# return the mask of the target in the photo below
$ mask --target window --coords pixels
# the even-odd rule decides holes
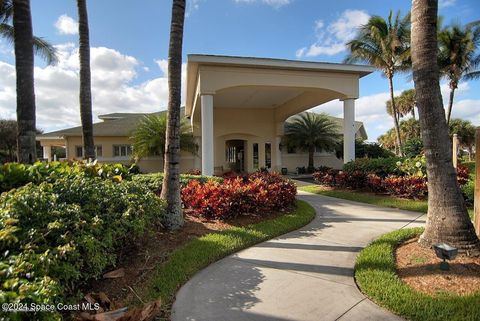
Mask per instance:
[[[295,154],[296,152],[296,148],[291,146],[288,146],[287,149],[287,153],[290,154]]]
[[[76,146],[75,147],[75,154],[76,158],[83,158],[83,147],[78,145]]]
[[[132,149],[130,145],[113,145],[113,156],[116,157],[121,157],[130,156],[132,153]]]
[[[254,143],[253,146],[253,166],[255,170],[258,170],[259,166],[259,147],[258,143]]]
[[[271,168],[271,143],[265,143],[265,162],[266,168]]]
[[[103,156],[103,152],[102,145],[95,145],[95,155],[98,159],[98,157],[102,157]]]

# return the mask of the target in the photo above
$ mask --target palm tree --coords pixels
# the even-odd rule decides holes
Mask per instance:
[[[341,137],[337,123],[330,117],[325,114],[303,113],[296,116],[292,121],[285,124],[285,129],[284,144],[291,148],[297,148],[304,151],[307,151],[309,155],[308,160],[308,168],[310,172],[314,169],[314,153],[317,148],[326,151],[335,151],[339,143]]]
[[[33,163],[36,159],[36,121],[34,85],[34,55],[33,44],[32,23],[29,0],[13,0],[13,26],[15,31],[14,44],[16,72],[17,110],[17,120],[18,124],[17,139],[17,158],[20,163]]]
[[[437,32],[436,28],[438,5],[437,0],[413,0],[411,17],[412,23],[412,40],[411,44],[412,52],[413,76],[422,137],[427,165],[428,189],[428,210],[425,230],[419,240],[421,244],[429,247],[438,242],[445,242],[463,251],[480,252],[480,242],[475,233],[473,225],[468,215],[465,203],[456,179],[456,173],[453,167],[450,147],[447,124],[445,117],[439,82],[439,68],[437,62]]]
[[[409,89],[411,90],[406,90],[402,92],[399,96],[394,97],[395,102],[397,111],[397,119],[404,117],[410,113],[415,120],[415,110],[414,110],[416,102],[415,99],[415,93],[414,89]],[[388,114],[393,117],[392,104],[392,100],[388,100],[386,103],[386,109]]]
[[[167,122],[166,112],[159,115],[149,115],[142,118],[132,134],[131,138],[133,142],[133,149],[135,156],[139,159],[147,156],[156,155],[165,155],[165,146]],[[196,143],[190,126],[188,122],[182,119],[180,125],[180,150],[186,151],[196,155],[198,148]]]
[[[470,159],[473,153],[473,149],[475,144],[475,127],[470,121],[461,119],[454,118],[450,120],[449,127],[450,141],[452,140],[453,134],[457,134],[461,147],[468,149]]]
[[[399,154],[402,155],[402,143],[400,135],[398,111],[395,103],[393,83],[393,78],[396,72],[409,70],[410,44],[409,46],[410,32],[410,17],[408,14],[402,19],[399,12],[394,16],[391,10],[387,20],[379,16],[372,16],[366,24],[360,27],[359,33],[356,38],[347,43],[350,53],[344,61],[348,63],[359,62],[365,62],[375,67],[383,72],[389,82],[390,96],[396,133],[396,138],[399,149]]]
[[[169,229],[176,229],[182,226],[184,222],[180,196],[180,127],[181,78],[183,32],[186,0],[173,0],[168,59],[168,76],[169,92],[166,135],[164,163],[164,178],[162,187],[161,198],[167,201],[165,224]]]
[[[14,27],[12,26],[13,10],[13,4],[12,0],[2,0],[0,3],[0,36],[7,40],[7,41],[14,44]],[[40,37],[33,36],[33,43],[34,53],[41,57],[45,60],[48,65],[55,65],[58,61],[57,52],[54,46]]]
[[[90,56],[89,31],[87,7],[86,0],[77,0],[77,4],[79,21],[79,38],[80,80],[80,92],[79,97],[82,128],[82,136],[85,159],[95,159],[95,152],[93,136],[92,104],[91,87]]]
[[[457,24],[447,27],[440,31],[438,35],[439,49],[439,60],[440,70],[443,76],[448,79],[450,91],[447,115],[447,123],[451,122],[450,121],[455,91],[458,87],[459,81],[463,79],[473,79],[480,78],[480,71],[478,68],[480,65],[480,54],[474,55],[480,43],[480,21],[476,21],[463,27]]]

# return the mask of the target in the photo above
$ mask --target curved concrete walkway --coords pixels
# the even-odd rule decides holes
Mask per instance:
[[[305,200],[315,208],[317,216],[310,224],[298,230],[257,245],[216,262],[198,273],[180,289],[173,307],[172,321],[276,321],[361,320],[402,320],[396,316],[372,303],[357,288],[353,277],[355,260],[357,253],[372,240],[382,234],[399,228],[417,226],[424,224],[425,217],[416,213],[380,207],[300,192],[299,199]]]

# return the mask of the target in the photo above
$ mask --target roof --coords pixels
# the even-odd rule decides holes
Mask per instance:
[[[130,136],[131,132],[135,127],[138,121],[143,117],[150,114],[160,114],[166,112],[166,111],[155,113],[115,113],[103,115],[100,115],[99,118],[105,120],[93,124],[93,130],[94,136]],[[37,135],[37,138],[44,139],[57,137],[58,138],[69,136],[82,136],[82,127],[80,126],[74,127]]]
[[[132,131],[140,119],[146,115],[167,113],[165,110],[160,112],[152,113],[115,113],[99,115],[99,118],[104,120],[104,121],[93,124],[93,128],[94,136],[121,137],[130,136]],[[81,126],[65,129],[37,135],[37,139],[49,139],[62,138],[68,136],[82,136],[82,130]],[[360,134],[362,138],[367,139],[368,137],[362,122],[359,121],[355,121],[355,132]],[[343,129],[343,119],[331,116],[330,117],[338,123],[339,127]],[[181,115],[184,115],[184,106],[181,109]],[[293,116],[286,120],[290,122]]]
[[[252,57],[228,56],[218,55],[190,54],[188,57],[188,63],[195,64],[223,65],[248,67],[284,69],[295,69],[308,70],[323,71],[338,72],[357,73],[361,77],[365,76],[375,71],[374,67],[366,65],[349,64],[339,63],[321,62],[270,58]]]

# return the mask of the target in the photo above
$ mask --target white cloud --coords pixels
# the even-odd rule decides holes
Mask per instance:
[[[346,50],[345,44],[354,38],[358,27],[368,22],[369,17],[368,13],[362,10],[353,10],[347,9],[341,14],[339,18],[328,25],[327,28],[324,28],[324,22],[320,20],[315,21],[314,29],[316,37],[316,42],[309,46],[301,48],[296,51],[296,56],[299,58],[306,56],[308,57],[322,55],[334,55]]]
[[[141,63],[134,57],[125,55],[114,49],[102,47],[92,47],[91,52],[92,89],[94,121],[97,115],[114,112],[153,112],[165,109],[168,102],[167,60],[157,60],[160,70],[155,71],[160,75],[156,78],[137,84],[133,83],[137,76],[137,69],[142,71]],[[80,124],[78,96],[79,82],[78,48],[73,44],[66,44],[57,46],[60,60],[57,66],[35,67],[35,87],[38,127],[49,131],[67,127],[76,126]],[[0,62],[0,114],[0,118],[7,118],[14,119],[16,115],[15,66],[4,62]],[[186,64],[182,64],[182,88],[185,92]],[[184,98],[182,93],[182,104]]]
[[[443,9],[444,8],[452,6],[456,4],[456,0],[440,0],[438,3],[439,8]]]
[[[64,14],[59,17],[55,23],[55,26],[60,34],[69,35],[73,35],[78,34],[78,22],[69,16],[65,14]]]
[[[392,117],[386,111],[386,101],[390,99],[390,95],[388,91],[361,97],[355,101],[355,116],[357,121],[363,122],[369,136],[369,141],[375,141],[379,135],[384,134],[386,131],[394,126]],[[468,83],[461,82],[456,92],[452,113],[452,118],[460,118],[469,120],[476,126],[480,125],[480,100],[476,99],[462,99],[470,89]],[[313,108],[310,111],[319,112],[324,112],[333,116],[343,118],[343,101],[335,100]],[[448,83],[442,83],[441,88],[444,106],[446,108],[449,96],[449,90]],[[393,94],[398,95],[402,92],[399,90]]]
[[[283,6],[290,4],[293,1],[291,0],[233,0],[237,3],[243,3],[250,4],[258,2],[260,2],[275,8],[277,9]]]

